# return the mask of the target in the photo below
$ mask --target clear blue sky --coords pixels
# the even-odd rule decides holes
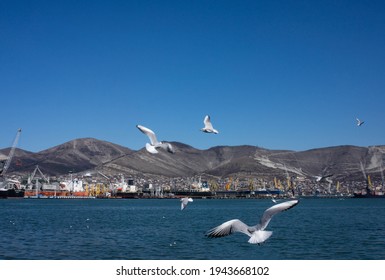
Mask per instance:
[[[77,138],[90,137],[115,143],[136,150],[141,149],[149,139],[134,126],[140,124],[155,130],[160,140],[178,141],[202,150],[219,145],[253,145],[271,149],[303,150],[340,145],[385,145],[385,1],[280,1],[172,0],[102,1],[92,0],[40,1],[0,0],[0,85],[2,117],[0,135],[0,148],[10,147],[18,128],[23,129],[18,147],[30,151],[37,152]],[[216,135],[200,133],[206,113],[210,115],[214,126],[220,133]],[[366,122],[362,127],[356,127],[356,116]]]

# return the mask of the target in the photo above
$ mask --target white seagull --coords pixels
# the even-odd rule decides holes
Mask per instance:
[[[200,130],[206,133],[212,133],[217,134],[220,132],[215,129],[214,129],[210,119],[210,116],[208,115],[206,115],[204,119],[204,123],[205,127]]]
[[[357,122],[357,126],[362,126],[360,125],[364,124],[364,121],[362,121],[357,118],[356,117]]]
[[[238,219],[234,219],[226,222],[208,231],[205,235],[211,238],[215,238],[227,236],[235,232],[240,232],[246,234],[251,238],[247,241],[252,244],[258,244],[262,243],[268,239],[272,235],[272,231],[265,231],[265,229],[269,223],[272,217],[276,214],[289,209],[297,205],[300,202],[297,200],[291,200],[277,204],[265,210],[265,211],[258,225],[253,226],[249,226],[244,223]]]
[[[328,181],[326,182],[330,182],[332,181],[328,178],[334,175],[332,174],[327,174],[329,175],[314,176],[314,177],[317,183],[318,182],[323,182]]]
[[[170,143],[160,142],[158,141],[154,132],[150,129],[140,125],[135,126],[143,133],[145,134],[149,137],[150,141],[150,143],[146,143],[146,147],[145,145],[147,151],[154,154],[158,153],[157,149],[160,148],[162,148],[171,153],[174,153],[174,150],[171,144]]]
[[[189,202],[193,202],[193,199],[192,198],[184,197],[186,198],[182,198],[180,199],[181,203],[181,210],[184,210],[187,205]]]

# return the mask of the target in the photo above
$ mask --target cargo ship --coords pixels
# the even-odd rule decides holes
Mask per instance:
[[[175,190],[171,193],[177,198],[183,197],[200,198],[214,198],[216,194],[216,192],[211,190],[207,181],[202,181],[200,176],[198,180],[191,183],[192,184],[187,187],[188,188]]]
[[[378,187],[374,187],[370,175],[366,176],[366,188],[358,192],[354,192],[353,195],[354,198],[385,198],[385,194],[383,190],[384,188],[384,177],[382,172],[381,171],[382,179],[382,186]]]
[[[382,191],[377,191],[371,190],[368,186],[366,189],[359,192],[354,192],[353,195],[354,198],[385,198],[385,193]]]
[[[21,187],[21,185],[19,181],[10,179],[6,179],[6,180],[0,182],[0,199],[15,198],[23,198],[25,190]]]
[[[133,178],[129,178],[126,183],[126,181],[123,175],[120,182],[114,184],[112,188],[113,190],[113,198],[132,199],[143,198],[143,193],[138,191],[137,187],[135,186]]]
[[[58,183],[45,183],[41,184],[38,179],[34,184],[30,184],[26,191],[25,189],[24,197],[27,198],[95,198],[90,195],[89,191],[84,189],[82,180],[72,179]]]
[[[17,198],[23,198],[24,196],[24,190],[22,189],[5,189],[1,188],[0,191],[0,199]]]

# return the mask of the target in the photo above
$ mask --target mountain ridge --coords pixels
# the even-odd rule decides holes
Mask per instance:
[[[162,151],[157,154],[150,154],[143,148],[136,151],[117,144],[93,138],[78,138],[36,153],[17,149],[7,174],[27,174],[32,172],[37,164],[47,175],[64,175],[70,172],[79,173],[89,171],[101,171],[111,175],[121,173],[144,176],[187,177],[203,174],[214,177],[245,176],[271,176],[284,177],[289,174],[308,177],[317,176],[323,173],[329,173],[338,178],[364,179],[363,173],[367,172],[379,176],[385,156],[385,146],[378,146],[362,147],[350,145],[345,145],[312,149],[304,151],[278,150],[272,150],[250,145],[228,146],[217,146],[202,150],[180,142],[169,142],[175,147],[175,155]],[[10,148],[0,150],[5,156],[9,153]]]

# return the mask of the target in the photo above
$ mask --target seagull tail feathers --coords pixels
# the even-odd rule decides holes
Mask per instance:
[[[254,232],[253,233],[250,238],[248,242],[252,244],[259,244],[264,242],[271,236],[273,232],[272,231],[268,231],[258,230]]]

